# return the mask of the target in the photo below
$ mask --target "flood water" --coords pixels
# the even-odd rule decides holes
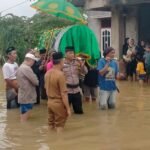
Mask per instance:
[[[146,86],[142,88],[136,83],[132,83],[124,81],[118,83],[120,88],[120,93],[117,97],[117,106],[116,110],[107,111],[103,111],[99,110],[96,103],[84,103],[84,110],[85,114],[81,116],[73,115],[68,121],[64,133],[60,135],[55,133],[47,131],[47,114],[46,101],[42,101],[41,106],[35,106],[33,110],[32,117],[28,122],[24,124],[20,123],[19,118],[19,110],[17,109],[7,111],[6,108],[4,88],[2,77],[0,79],[1,88],[0,86],[0,150],[150,150],[150,86]]]

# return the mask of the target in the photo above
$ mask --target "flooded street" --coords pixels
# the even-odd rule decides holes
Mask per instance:
[[[55,133],[47,131],[47,116],[46,101],[42,101],[41,106],[35,106],[33,110],[32,117],[29,122],[24,124],[20,123],[19,118],[19,109],[10,110],[6,110],[4,87],[2,78],[0,78],[1,87],[0,88],[0,150],[150,150],[150,96],[150,86],[146,86],[143,88],[139,87],[138,83],[120,82],[118,84],[120,88],[120,93],[117,97],[117,106],[116,110],[104,111],[98,110],[98,107],[96,103],[84,103],[84,110],[85,114],[81,116],[73,115],[68,121],[66,125],[65,131],[62,135],[58,135]]]

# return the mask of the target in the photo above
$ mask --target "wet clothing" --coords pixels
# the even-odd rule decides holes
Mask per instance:
[[[20,110],[21,114],[24,114],[31,110],[32,110],[33,106],[33,104],[20,104]]]
[[[19,68],[17,72],[17,78],[19,87],[18,96],[18,103],[21,104],[35,103],[36,101],[36,87],[39,83],[39,82],[36,76],[32,70],[31,67],[25,64],[22,64]]]
[[[48,116],[49,126],[54,127],[64,127],[64,125],[67,119],[67,112],[64,104],[63,103],[62,96],[63,94],[67,94],[67,90],[65,77],[62,71],[52,68],[51,70],[46,73],[45,78],[45,85],[46,91],[48,98],[48,110],[49,118]]]
[[[116,85],[115,80],[117,73],[118,75],[119,70],[118,65],[115,60],[111,60],[109,64],[109,66],[108,70],[104,76],[103,76],[99,74],[99,80],[98,78],[99,82],[99,86],[101,90],[108,91],[115,91],[116,89]],[[98,69],[99,71],[103,69],[105,66],[107,62],[104,57],[103,59],[102,57],[98,63],[97,71]]]
[[[16,73],[18,68],[18,64],[16,63],[11,64],[11,63],[6,62],[3,67],[2,69],[3,73],[3,76],[5,80],[7,79],[11,80],[11,81],[16,88],[17,86]],[[19,106],[17,100],[17,93],[16,89],[13,89],[15,88],[10,86],[12,85],[9,85],[6,81],[6,93],[7,105],[7,109],[13,108],[17,108]]]
[[[145,80],[146,78],[146,74],[143,74],[139,75],[139,80]]]
[[[101,109],[108,109],[106,108],[111,109],[115,108],[116,100],[116,91],[108,91],[100,90],[100,98],[99,105]]]
[[[68,62],[66,59],[63,69],[64,75],[65,73],[66,80],[68,91],[68,96],[70,105],[72,104],[74,112],[74,113],[78,114],[82,114],[83,113],[82,104],[82,100],[80,92],[79,82],[79,78],[81,74],[86,74],[88,71],[86,67],[85,66],[81,67],[80,67],[79,63],[75,60],[71,61],[73,62]]]
[[[84,97],[89,98],[91,97],[92,99],[96,99],[98,94],[97,87],[92,87],[84,85]]]
[[[83,114],[82,103],[82,98],[80,92],[73,94],[68,94],[69,104],[72,105],[73,109],[75,114]]]
[[[15,90],[13,89],[7,89],[6,92],[7,105],[7,109],[14,108],[18,108],[19,107],[17,94]]]
[[[64,127],[67,119],[67,112],[64,106],[64,104],[60,103],[58,103],[54,101],[49,100],[48,103],[48,125],[53,128],[58,127]]]
[[[99,74],[99,82],[100,94],[100,98],[99,102],[101,110],[102,109],[104,109],[108,107],[109,108],[115,108],[116,97],[115,95],[117,88],[115,80],[117,75],[119,71],[117,62],[115,60],[111,60],[109,63],[109,67],[108,70],[103,76]],[[101,71],[105,66],[107,62],[105,59],[106,58],[103,58],[99,60],[97,70]]]

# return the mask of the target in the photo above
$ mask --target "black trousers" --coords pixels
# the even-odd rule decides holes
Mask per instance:
[[[20,107],[19,106],[18,102],[18,98],[15,92],[14,93],[14,89],[8,89],[10,90],[6,90],[6,94],[7,104],[7,109],[16,108]]]
[[[46,90],[44,86],[44,83],[40,88],[41,99],[43,100],[47,100],[47,97]]]
[[[135,59],[133,60],[126,65],[126,70],[127,78],[129,76],[133,77],[133,75],[137,73],[136,72],[137,61]]]
[[[73,109],[75,114],[83,114],[82,103],[82,98],[80,92],[78,93],[72,94],[68,94],[69,104],[72,105]]]
[[[19,108],[18,99],[18,97],[14,98],[16,99],[10,100],[8,101],[7,99],[7,109],[15,108]]]
[[[38,86],[36,86],[36,93],[37,97],[35,105],[36,104],[40,104],[40,87]]]

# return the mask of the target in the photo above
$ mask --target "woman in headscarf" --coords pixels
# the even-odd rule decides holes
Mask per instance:
[[[136,47],[134,39],[129,39],[129,44],[126,56],[127,60],[126,58],[127,65],[126,68],[127,78],[131,80],[131,81],[136,80],[136,69],[137,63],[136,59],[137,51],[137,45]]]

